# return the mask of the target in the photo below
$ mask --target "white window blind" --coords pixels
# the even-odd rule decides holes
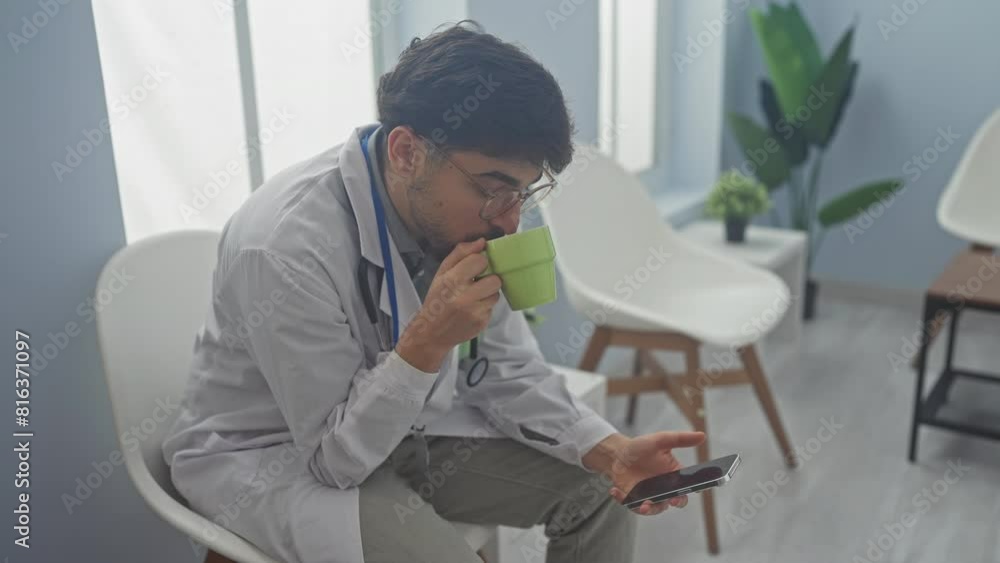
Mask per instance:
[[[246,198],[253,187],[254,166],[262,166],[265,179],[286,166],[339,143],[354,126],[375,120],[371,41],[361,41],[368,32],[369,6],[367,1],[326,2],[318,0],[302,0],[293,4],[274,2],[241,3],[234,0],[176,0],[169,2],[127,2],[95,0],[93,6],[110,122],[94,126],[110,129],[127,239],[131,241],[171,230],[198,228],[219,229]],[[240,10],[245,10],[249,39],[237,40]],[[243,115],[249,101],[256,123],[248,123]],[[241,72],[240,60],[253,63]]]
[[[278,2],[248,2],[250,35],[253,57],[264,178],[288,166],[342,142],[353,128],[361,124],[375,121],[374,72],[370,43],[363,34],[367,31],[369,8],[367,2],[331,2],[327,0],[298,0],[293,4]]]

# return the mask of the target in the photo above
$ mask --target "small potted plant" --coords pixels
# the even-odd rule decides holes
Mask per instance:
[[[733,243],[740,243],[744,241],[747,224],[751,218],[770,209],[770,201],[766,186],[755,179],[748,177],[734,169],[724,173],[716,183],[706,201],[706,213],[712,217],[723,219],[725,224],[726,240]]]

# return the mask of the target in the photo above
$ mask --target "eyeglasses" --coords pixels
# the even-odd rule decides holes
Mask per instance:
[[[487,199],[480,211],[480,216],[485,222],[504,214],[521,202],[521,214],[535,207],[546,197],[551,193],[557,182],[552,174],[546,167],[542,166],[542,178],[531,185],[521,190],[511,189],[489,190],[480,184],[471,173],[455,162],[441,149],[428,139],[421,137],[425,144],[437,152],[450,164],[462,173],[476,189],[482,193]]]

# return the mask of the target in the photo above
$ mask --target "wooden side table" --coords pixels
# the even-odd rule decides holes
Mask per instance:
[[[1000,384],[1000,375],[954,368],[954,347],[960,314],[964,309],[977,309],[1000,313],[1000,261],[990,248],[974,247],[955,256],[945,270],[933,283],[925,296],[921,342],[916,364],[917,373],[914,406],[909,448],[909,461],[916,462],[919,429],[920,425],[928,425],[986,438],[1000,440],[1000,429],[950,420],[938,416],[938,411],[947,401],[950,388],[958,378],[967,378]],[[926,368],[927,351],[934,337],[950,316],[950,324],[945,364],[939,378],[927,396],[923,396]]]
[[[799,231],[752,225],[748,226],[745,243],[727,243],[724,237],[724,225],[717,221],[697,221],[680,228],[682,235],[717,253],[732,257],[771,271],[778,275],[789,286],[792,302],[786,314],[769,336],[797,345],[802,328],[802,308],[805,279],[807,239],[805,233]]]

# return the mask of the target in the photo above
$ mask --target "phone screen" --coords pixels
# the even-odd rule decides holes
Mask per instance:
[[[628,494],[623,504],[627,505],[642,500],[664,495],[663,499],[681,495],[693,488],[716,482],[725,477],[733,470],[738,462],[739,456],[735,454],[705,463],[691,466],[672,472],[648,478],[636,484]]]

